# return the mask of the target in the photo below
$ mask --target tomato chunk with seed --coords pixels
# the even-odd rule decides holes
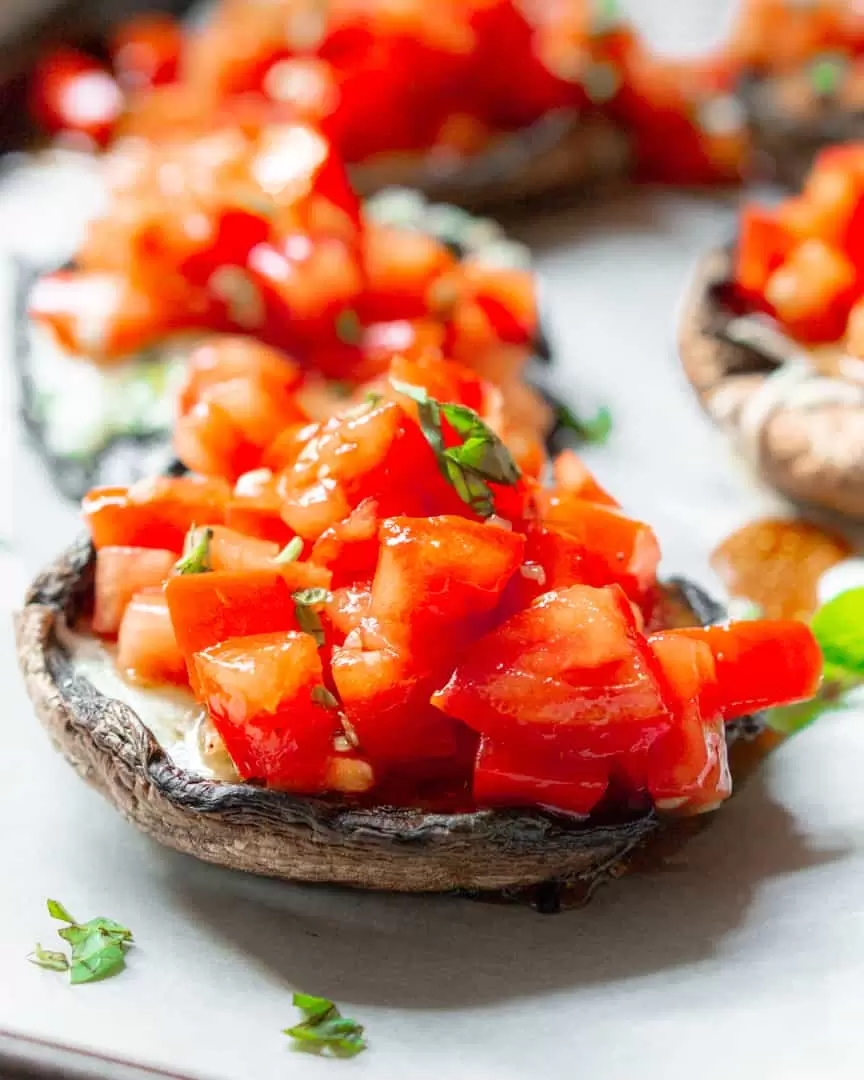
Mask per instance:
[[[82,512],[96,549],[111,546],[159,548],[180,553],[186,534],[192,525],[216,524],[223,522],[230,489],[223,480],[185,477],[161,477],[139,482],[129,487],[107,487],[91,489],[82,502]]]
[[[732,793],[723,720],[717,709],[717,676],[713,654],[705,642],[672,631],[653,635],[649,640],[673,702],[674,724],[651,744],[646,753],[647,787],[659,811],[691,814],[705,812],[715,808]]]
[[[95,602],[92,626],[95,633],[107,635],[116,634],[126,608],[134,595],[144,588],[160,586],[171,572],[178,557],[173,551],[134,547],[103,547],[97,554],[94,586]]]
[[[598,754],[628,751],[669,726],[671,718],[657,676],[655,660],[636,627],[631,607],[622,591],[614,586],[599,589],[578,585],[545,595],[461,652],[450,680],[432,698],[433,704],[477,730],[502,741],[558,739],[572,748],[574,737],[580,747]]]
[[[271,788],[315,794],[326,789],[334,735],[340,729],[337,713],[315,698],[323,686],[323,670],[316,642],[307,634],[294,632],[234,637],[194,654],[194,666],[200,697],[205,701],[214,724],[242,778],[264,783]]]
[[[579,815],[588,815],[605,794],[609,779],[608,764],[603,760],[572,753],[558,753],[495,741],[488,736],[482,736],[474,768],[472,791],[478,805],[495,807],[532,806],[538,805]]]
[[[126,607],[119,626],[118,635],[117,666],[130,680],[149,685],[156,685],[166,683],[183,685],[187,683],[186,661],[177,641],[164,590],[160,587],[144,589],[136,593]]]
[[[342,646],[333,649],[331,664],[332,676],[350,724],[358,739],[360,751],[373,761],[389,766],[398,763],[454,758],[458,755],[462,743],[459,723],[429,705],[430,696],[440,676],[437,672],[431,675],[425,665],[379,636],[354,632]]]
[[[810,699],[816,692],[821,682],[823,663],[821,651],[809,627],[796,621],[778,620],[759,620],[751,622],[734,623],[726,627],[690,628],[678,632],[699,641],[704,641],[710,648],[715,661],[717,676],[717,708],[726,721],[758,710]]]
[[[596,586],[612,583],[620,585],[631,599],[639,603],[655,584],[660,552],[655,534],[648,525],[628,517],[612,508],[585,501],[566,492],[560,495],[541,493],[538,503],[542,522],[566,533],[582,545],[585,551],[585,581]]]

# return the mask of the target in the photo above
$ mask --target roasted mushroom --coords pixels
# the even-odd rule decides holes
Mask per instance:
[[[801,347],[754,315],[740,312],[731,295],[732,255],[728,249],[715,249],[701,259],[683,307],[679,330],[679,348],[684,370],[709,415],[733,433],[741,450],[770,484],[794,501],[830,509],[855,518],[864,518],[864,386],[825,368],[825,360],[812,364]]]
[[[74,626],[92,601],[94,554],[88,539],[69,547],[33,584],[16,622],[19,661],[32,701],[52,740],[85,779],[104,794],[130,820],[161,843],[213,863],[274,877],[400,891],[496,890],[552,880],[577,882],[587,890],[623,868],[637,847],[667,825],[652,812],[588,820],[540,810],[491,811],[445,814],[386,807],[366,808],[319,798],[298,797],[242,783],[230,783],[194,775],[175,764],[131,706],[106,696],[76,670],[75,659],[64,641],[64,626]],[[724,613],[697,588],[683,581],[665,587],[662,618],[666,626],[714,622]],[[760,730],[759,717],[739,720],[727,730],[727,738]]]

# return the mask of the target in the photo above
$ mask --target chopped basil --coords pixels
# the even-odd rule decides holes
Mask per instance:
[[[295,536],[291,540],[275,558],[274,561],[280,564],[289,564],[299,559],[303,551],[303,541],[301,537]]]
[[[303,1019],[300,1023],[283,1031],[285,1035],[294,1040],[298,1049],[338,1057],[353,1057],[367,1048],[363,1026],[352,1019],[342,1017],[336,1005],[328,999],[295,992],[291,1003],[302,1012]]]
[[[417,403],[420,426],[435,455],[442,473],[463,501],[482,517],[491,517],[495,512],[493,494],[487,482],[510,486],[515,485],[522,475],[505,444],[485,423],[474,410],[462,404],[441,402],[431,397],[424,388],[391,379],[391,384],[398,392],[406,395]],[[442,425],[442,416],[462,440],[459,445],[446,447]]]
[[[132,932],[115,921],[100,916],[81,924],[77,922],[63,905],[54,900],[48,900],[47,905],[51,917],[67,924],[57,934],[71,946],[70,957],[64,953],[44,950],[39,944],[29,958],[35,964],[53,970],[70,972],[70,983],[77,984],[99,980],[118,973],[125,965],[125,951],[132,942]]]
[[[60,971],[65,971],[69,969],[69,962],[64,952],[44,950],[41,945],[37,943],[35,950],[28,957],[31,963],[49,970]]]
[[[606,406],[601,407],[593,417],[586,419],[580,419],[567,405],[559,405],[556,411],[557,427],[573,431],[581,441],[598,445],[604,445],[608,439],[612,429],[612,418],[610,410]]]
[[[825,664],[823,685],[813,700],[768,710],[768,724],[775,730],[787,735],[792,734],[808,726],[826,712],[846,707],[845,693],[864,684],[864,642],[860,630],[864,617],[864,588],[855,588],[837,595],[817,610],[811,622],[811,628],[821,649]]]
[[[306,588],[295,591],[292,595],[295,603],[295,613],[300,630],[314,637],[319,647],[325,645],[325,634],[317,607],[328,602],[331,598],[330,592],[323,588]]]
[[[810,67],[810,83],[815,93],[821,97],[829,97],[837,92],[847,66],[844,56],[825,56],[814,61]]]
[[[210,547],[213,536],[213,530],[208,527],[197,529],[194,525],[187,533],[185,538],[183,554],[175,565],[175,573],[182,574],[202,573],[211,571],[210,554]]]
[[[342,310],[336,318],[335,323],[336,334],[340,341],[347,345],[358,345],[362,337],[363,327],[357,314],[354,310],[346,308]]]
[[[331,710],[337,710],[341,707],[339,701],[336,697],[328,688],[323,685],[319,685],[312,688],[311,693],[312,702]]]

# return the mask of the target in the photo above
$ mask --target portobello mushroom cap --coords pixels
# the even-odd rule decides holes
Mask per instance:
[[[394,185],[415,187],[434,200],[454,203],[470,211],[494,208],[505,213],[511,203],[513,211],[537,198],[557,194],[563,197],[625,175],[630,157],[628,137],[623,129],[601,114],[559,110],[545,115],[524,129],[495,136],[489,146],[470,156],[444,151],[381,154],[375,159],[351,167],[351,180],[363,196]]]
[[[864,520],[864,386],[838,377],[819,377],[813,393],[765,398],[766,380],[781,369],[786,358],[752,340],[745,341],[732,325],[739,315],[729,303],[733,256],[729,248],[716,248],[701,258],[682,308],[679,326],[679,351],[684,370],[707,413],[732,432],[764,478],[789,499]],[[755,421],[751,408],[760,394]]]
[[[829,146],[864,138],[864,109],[844,92],[844,75],[838,69],[838,85],[832,92],[820,92],[813,84],[812,63],[799,70],[782,76],[747,71],[739,81],[736,93],[745,110],[756,153],[754,164],[757,174],[792,188],[800,187],[819,152]],[[827,58],[827,63],[850,68],[839,55],[833,59]]]
[[[202,778],[177,767],[129,705],[103,695],[77,671],[57,629],[73,625],[92,599],[95,556],[88,538],[67,549],[34,583],[16,620],[18,660],[36,711],[52,739],[78,772],[137,826],[163,844],[219,865],[280,878],[397,891],[500,890],[549,881],[577,882],[587,892],[605,877],[617,876],[634,850],[663,825],[652,810],[612,820],[579,819],[538,809],[439,813],[392,807],[365,808],[323,798],[296,796],[251,785]],[[721,619],[724,611],[688,582],[664,586],[661,618],[665,625],[689,625]],[[753,717],[743,723],[753,729]]]

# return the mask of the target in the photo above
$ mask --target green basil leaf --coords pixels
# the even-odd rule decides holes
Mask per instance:
[[[338,710],[340,707],[340,702],[332,692],[326,687],[321,684],[312,688],[311,693],[311,698],[313,702],[331,710]]]
[[[208,527],[197,529],[194,525],[186,534],[183,553],[175,565],[175,573],[180,574],[202,573],[211,571],[210,554],[210,546],[213,536],[213,530]]]
[[[123,945],[115,941],[107,941],[95,931],[93,937],[84,943],[79,950],[79,956],[73,951],[70,973],[70,982],[75,985],[111,977],[125,968],[125,951]]]
[[[346,308],[342,310],[336,318],[335,323],[336,335],[342,343],[349,345],[358,345],[362,339],[363,327],[357,314],[354,310]]]
[[[69,961],[64,953],[57,951],[44,950],[41,945],[37,943],[35,950],[28,956],[28,960],[34,964],[48,970],[59,971],[65,971],[69,969]]]
[[[57,920],[69,923],[75,923],[75,920],[64,906],[60,902],[48,898],[47,903],[48,914],[53,918]]]
[[[586,419],[580,419],[567,405],[560,405],[556,411],[556,420],[559,427],[573,431],[581,441],[597,445],[604,445],[608,439],[612,429],[612,418],[610,410],[606,407],[601,407],[593,417]]]
[[[274,562],[281,564],[289,564],[299,559],[303,551],[304,544],[301,537],[295,535],[278,555],[274,558]]]
[[[306,588],[295,591],[292,595],[295,602],[295,613],[300,629],[314,638],[320,648],[325,644],[325,634],[321,620],[316,607],[328,602],[331,598],[331,593],[325,588]]]
[[[821,648],[827,665],[843,675],[864,678],[864,634],[861,629],[864,624],[864,588],[855,588],[839,594],[820,608],[813,617],[811,628]]]
[[[326,999],[303,994],[294,994],[293,1004],[301,1010],[304,1018],[302,1022],[287,1029],[282,1033],[295,1040],[299,1049],[337,1057],[352,1057],[366,1049],[363,1026],[352,1019],[343,1017],[333,1002]]]

